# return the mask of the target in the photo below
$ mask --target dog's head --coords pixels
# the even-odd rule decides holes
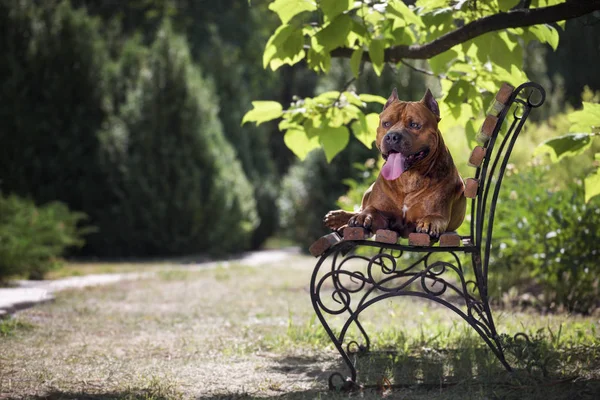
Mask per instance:
[[[398,100],[397,90],[394,88],[380,115],[380,123],[377,129],[376,144],[386,162],[381,172],[382,176],[388,180],[395,180],[406,170],[421,163],[425,163],[431,152],[437,149],[440,145],[441,139],[438,127],[440,116],[438,104],[428,88],[421,102],[407,102]]]

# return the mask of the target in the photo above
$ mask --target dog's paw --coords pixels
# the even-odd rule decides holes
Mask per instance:
[[[426,216],[418,221],[416,225],[416,231],[420,233],[428,233],[431,237],[438,238],[441,234],[445,232],[448,224],[448,221],[442,217],[438,216]]]
[[[373,221],[373,217],[370,213],[366,213],[362,212],[351,217],[348,222],[348,226],[353,227],[362,227],[366,229],[370,229],[372,227]]]
[[[332,230],[337,230],[345,225],[349,223],[349,221],[354,214],[343,210],[335,210],[327,213],[324,218],[323,221],[326,226]]]

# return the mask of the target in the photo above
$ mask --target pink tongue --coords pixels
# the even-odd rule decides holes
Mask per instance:
[[[399,153],[390,153],[386,162],[382,168],[381,173],[386,180],[394,180],[398,178],[404,171],[404,166],[406,157]]]

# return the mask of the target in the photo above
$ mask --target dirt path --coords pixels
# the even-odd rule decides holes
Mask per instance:
[[[175,266],[148,273],[125,274],[112,280],[99,276],[83,279],[69,279],[54,284],[56,301],[18,312],[15,319],[18,323],[10,334],[0,339],[0,396],[70,398],[84,395],[107,397],[148,396],[152,398],[189,398],[240,393],[267,396],[289,391],[322,389],[321,372],[336,358],[290,348],[282,354],[280,337],[285,338],[290,320],[308,320],[308,295],[306,291],[312,259],[287,252],[250,254],[239,261],[199,265]],[[104,284],[80,290],[87,283]]]
[[[294,248],[287,249],[255,251],[246,253],[236,259],[221,261],[211,261],[182,265],[167,264],[158,266],[150,271],[123,273],[91,274],[83,276],[75,276],[53,280],[37,281],[18,280],[14,282],[15,286],[7,288],[0,288],[0,318],[33,306],[54,300],[54,293],[64,290],[111,284],[123,281],[150,277],[160,271],[178,269],[191,271],[222,267],[227,267],[233,263],[243,265],[254,266],[282,261],[298,254],[298,249]]]

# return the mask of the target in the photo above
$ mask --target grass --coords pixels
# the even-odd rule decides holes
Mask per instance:
[[[74,262],[68,263],[48,272],[45,277],[47,279],[59,279],[74,276],[84,276],[94,274],[130,273],[135,273],[161,269],[168,265],[166,262],[156,263],[106,263],[84,262]]]
[[[294,255],[284,262],[256,267],[230,264],[202,270],[178,266],[158,269],[156,274],[136,281],[124,281],[114,285],[59,293],[56,301],[21,312],[14,317],[0,322],[0,398],[65,399],[120,399],[241,398],[338,399],[356,396],[327,391],[327,379],[332,371],[344,371],[339,355],[316,318],[309,299],[308,285],[314,259]],[[397,301],[383,302],[361,318],[378,353],[357,359],[361,378],[384,382],[383,377],[402,388],[387,391],[365,390],[359,395],[367,400],[384,397],[410,399],[557,399],[596,398],[600,391],[600,343],[597,318],[563,314],[541,315],[537,313],[507,310],[496,314],[498,330],[511,334],[522,331],[527,332],[531,340],[508,343],[519,370],[513,374],[507,374],[474,334],[448,312],[432,303],[405,298]],[[128,264],[114,272],[132,271],[143,266]],[[105,267],[97,266],[94,273]]]
[[[34,324],[27,321],[8,317],[10,318],[0,320],[0,337],[4,337],[13,336],[18,334],[23,333],[34,328]]]

